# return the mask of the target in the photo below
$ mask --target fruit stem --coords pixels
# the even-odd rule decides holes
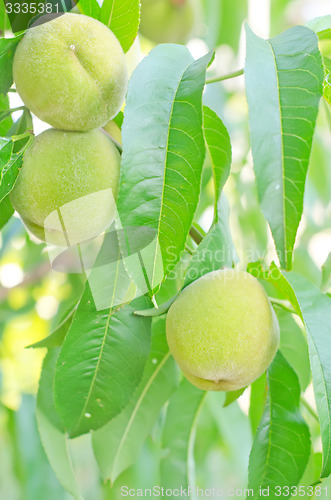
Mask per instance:
[[[289,301],[285,300],[278,299],[271,297],[269,297],[270,302],[275,305],[276,305],[293,314],[298,314],[296,310],[292,307]]]
[[[213,77],[206,80],[206,84],[210,84],[212,83],[219,82],[230,79],[240,76],[244,74],[244,70],[243,68],[241,69],[236,71],[222,76]]]
[[[314,418],[315,419],[319,422],[319,419],[317,414],[314,409],[302,395],[300,398],[301,405],[302,404]]]
[[[15,88],[11,88],[7,91],[10,93],[16,93],[17,92]]]
[[[200,232],[200,231],[193,226],[192,226],[189,232],[189,233],[191,237],[198,246],[202,241],[204,237]]]

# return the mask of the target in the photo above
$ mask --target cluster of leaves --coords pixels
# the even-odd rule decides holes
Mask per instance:
[[[150,249],[149,258],[153,265],[146,270],[149,293],[118,307],[127,275],[123,279],[123,264],[120,259],[105,278],[103,292],[109,296],[107,307],[100,309],[95,306],[91,285],[93,281],[101,283],[99,265],[92,269],[78,305],[68,312],[52,335],[34,347],[47,347],[37,400],[37,416],[40,435],[49,460],[61,483],[75,498],[81,499],[67,446],[69,439],[91,431],[94,453],[103,478],[112,482],[136,460],[144,442],[167,402],[167,410],[162,429],[162,447],[169,452],[161,459],[161,483],[166,487],[186,486],[192,483],[190,462],[196,421],[206,394],[181,379],[165,340],[165,313],[179,290],[206,273],[224,266],[232,266],[237,259],[228,224],[228,204],[222,191],[231,171],[231,142],[226,128],[216,112],[202,104],[207,69],[213,59],[213,52],[195,61],[186,47],[166,44],[156,47],[140,64],[130,79],[122,127],[123,149],[118,207],[119,217],[124,228],[149,227],[157,236],[157,243]],[[278,305],[296,315],[306,328],[311,369],[323,445],[323,467],[314,480],[331,475],[331,375],[328,353],[331,319],[331,301],[327,293],[331,274],[330,257],[324,266],[321,290],[291,270],[293,250],[302,213],[306,179],[320,99],[329,96],[327,61],[322,59],[315,30],[322,37],[331,36],[331,20],[325,19],[310,27],[296,27],[265,41],[246,27],[247,49],[244,72],[249,114],[250,136],[260,206],[272,232],[280,263],[280,269],[274,264],[267,268],[260,262],[249,264],[248,271],[263,281]],[[284,347],[278,352],[265,377],[253,384],[251,392],[252,426],[255,432],[249,467],[249,486],[257,493],[260,486],[295,486],[300,482],[311,454],[310,431],[300,412],[300,395],[311,380]],[[8,197],[17,177],[29,136],[31,117],[26,109],[19,124],[8,121],[8,92],[12,84],[11,65],[15,48],[22,34],[14,38],[0,40],[0,91],[2,101],[0,157],[0,228],[5,225],[13,213]],[[78,6],[82,13],[100,20],[113,30],[126,52],[131,47],[137,33],[139,21],[139,2],[135,0],[105,0],[101,8],[96,1],[80,0]],[[215,193],[213,224],[206,236],[194,221],[198,204],[206,150],[212,165]],[[231,404],[242,392],[228,393],[225,404]],[[306,349],[306,340],[293,339]],[[190,234],[197,244],[188,243]]]

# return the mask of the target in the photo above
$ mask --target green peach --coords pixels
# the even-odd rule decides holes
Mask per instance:
[[[169,309],[166,324],[167,338],[170,350],[185,376],[192,384],[204,390],[229,391],[240,389],[250,384],[264,372],[271,362],[277,350],[279,342],[279,325],[275,314],[264,289],[257,279],[246,272],[228,269],[210,272],[185,288]]]
[[[125,96],[128,78],[125,57],[119,42],[113,33],[102,23],[87,16],[67,13],[47,22],[29,29],[20,42],[15,53],[13,65],[13,75],[17,90],[25,104],[37,117],[55,127],[64,130],[85,131],[102,126],[117,114],[121,107]]]
[[[185,43],[193,31],[195,24],[195,8],[193,0],[141,0],[141,16],[140,31],[142,35],[156,43]]]
[[[25,154],[22,168],[10,197],[13,205],[27,227],[37,238],[59,246],[71,246],[92,238],[103,232],[111,223],[115,216],[120,164],[120,154],[107,134],[100,130],[94,130],[87,132],[69,132],[50,129],[37,136]]]

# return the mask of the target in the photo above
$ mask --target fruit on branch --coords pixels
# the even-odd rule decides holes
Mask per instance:
[[[128,80],[125,56],[120,44],[115,36],[104,24],[88,16],[67,13],[29,30],[20,42],[15,53],[13,65],[13,75],[17,90],[25,104],[37,117],[55,127],[64,130],[85,131],[102,126],[117,114],[121,107],[125,96]]]
[[[13,205],[30,231],[40,239],[56,245],[65,246],[74,245],[95,237],[106,229],[114,219],[119,178],[120,156],[116,147],[106,133],[100,130],[94,130],[87,132],[69,132],[51,129],[38,135],[25,154],[22,168],[10,197]]]
[[[185,288],[169,309],[166,326],[168,344],[171,352],[187,379],[196,386],[204,390],[229,391],[240,389],[250,384],[264,372],[271,362],[277,350],[279,342],[279,325],[275,314],[264,289],[257,279],[242,271],[228,269],[210,272]]]
[[[156,43],[185,43],[188,39],[194,29],[196,20],[196,8],[194,0],[141,0],[141,17],[140,30],[142,35]]]

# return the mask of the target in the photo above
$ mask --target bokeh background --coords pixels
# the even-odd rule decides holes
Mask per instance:
[[[19,218],[15,216],[2,231],[0,237],[0,500],[68,500],[72,498],[59,484],[49,465],[38,436],[35,415],[35,398],[44,350],[26,348],[31,344],[47,336],[79,297],[83,284],[80,274],[64,274],[52,270],[45,246],[27,234]],[[210,76],[227,74],[243,67],[245,54],[243,23],[246,19],[257,34],[264,37],[275,36],[292,25],[303,24],[317,16],[331,14],[331,0],[202,0],[194,32],[187,44],[195,58],[216,47],[216,58],[210,70]],[[258,205],[249,142],[247,111],[243,76],[226,82],[207,85],[204,101],[219,114],[228,128],[232,140],[233,156],[232,172],[225,189],[230,208],[230,227],[241,265],[263,258],[268,262],[276,258],[270,234]],[[246,486],[249,451],[252,443],[251,420],[248,410],[250,394],[247,390],[239,400],[226,408],[222,408],[224,395],[215,393],[208,394],[198,422],[195,447],[196,475],[199,487],[242,488]],[[331,108],[325,101],[321,103],[305,199],[305,208],[294,255],[294,269],[319,286],[321,279],[321,267],[331,249]],[[137,464],[121,475],[112,490],[100,480],[87,436],[75,439],[71,445],[77,477],[86,500],[120,499],[119,489],[122,484],[135,488],[150,487],[158,483],[158,461],[154,457],[160,458],[161,415],[145,445]],[[210,227],[213,210],[213,190],[211,166],[207,157],[204,171],[202,195],[196,219],[205,231]],[[17,111],[5,122],[0,123],[1,135],[10,125],[13,134],[22,127],[33,128],[36,134],[48,127],[25,111]],[[316,453],[312,458],[302,484],[310,484],[321,461],[318,423],[308,410],[304,414],[311,428]],[[131,72],[139,60],[153,48],[153,42],[141,36],[129,53],[128,62]],[[285,318],[290,335],[302,342],[303,332],[298,324]],[[315,407],[309,378],[300,382],[306,387],[306,399]],[[13,93],[10,97],[11,107],[21,107],[19,97]],[[308,367],[308,357],[304,353],[298,362]],[[289,346],[288,357],[296,357]],[[328,493],[331,500],[331,480]],[[286,351],[286,338],[282,346]]]

